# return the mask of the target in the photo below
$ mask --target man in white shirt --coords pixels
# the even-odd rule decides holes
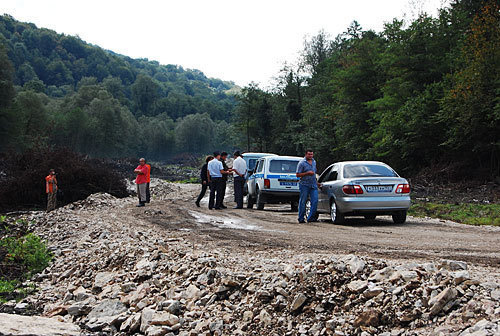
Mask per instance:
[[[235,200],[237,205],[234,209],[243,209],[243,189],[245,181],[245,176],[247,169],[247,165],[245,161],[242,157],[239,151],[235,151],[233,155],[235,159],[233,163],[233,167],[234,187]]]
[[[224,194],[222,189],[225,185],[222,180],[222,174],[229,174],[232,170],[224,170],[222,162],[220,160],[221,152],[214,152],[214,159],[209,162],[207,166],[208,176],[208,181],[211,187],[208,207],[211,211],[211,209],[220,210],[222,209],[223,195]]]

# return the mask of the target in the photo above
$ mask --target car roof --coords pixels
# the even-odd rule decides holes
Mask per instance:
[[[269,159],[288,159],[295,160],[295,159],[299,160],[303,159],[302,157],[292,156],[280,156],[276,155],[276,156],[269,157]],[[267,160],[267,157],[266,158]]]
[[[342,161],[340,162],[336,162],[333,164],[374,164],[387,165],[386,163],[378,161]]]
[[[243,157],[248,156],[257,156],[261,157],[266,156],[276,156],[276,154],[270,153],[261,153],[251,152],[247,152],[242,154]]]

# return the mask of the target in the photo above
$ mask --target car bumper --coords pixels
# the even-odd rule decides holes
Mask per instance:
[[[397,211],[408,210],[411,204],[410,196],[399,196],[395,197],[346,197],[337,199],[337,206],[340,212],[346,214],[365,214],[369,213],[378,214],[389,214]]]
[[[272,190],[266,189],[268,190],[261,190],[262,196],[264,196],[266,204],[267,203],[291,201],[298,201],[299,199],[299,191],[293,191],[285,190],[287,191],[277,190]]]

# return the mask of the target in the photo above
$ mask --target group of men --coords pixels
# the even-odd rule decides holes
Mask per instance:
[[[201,170],[202,189],[195,203],[199,208],[201,200],[204,196],[208,187],[210,187],[210,193],[208,207],[210,209],[220,210],[227,207],[223,204],[228,174],[233,174],[234,184],[234,193],[236,205],[235,209],[243,209],[243,194],[247,165],[240,152],[236,151],[233,155],[235,159],[233,163],[233,167],[229,169],[226,164],[227,152],[214,152],[214,156],[207,156],[205,164]],[[312,150],[307,150],[304,158],[297,164],[296,176],[300,178],[299,187],[299,202],[298,223],[305,223],[306,207],[306,202],[309,199],[311,205],[309,214],[307,218],[307,222],[317,222],[317,217],[318,189],[320,185],[317,181],[316,174],[316,162],[314,159],[314,154]]]
[[[228,177],[231,173],[233,175],[234,185],[234,195],[236,206],[234,209],[243,209],[243,189],[245,181],[245,175],[247,170],[247,166],[239,151],[234,152],[233,168],[228,168],[226,161],[228,154],[227,152],[220,152],[216,151],[213,156],[207,156],[205,165],[202,168],[200,176],[202,181],[202,189],[195,203],[199,208],[201,200],[204,196],[208,186],[210,187],[209,201],[208,206],[209,209],[219,210],[227,208],[223,203]]]

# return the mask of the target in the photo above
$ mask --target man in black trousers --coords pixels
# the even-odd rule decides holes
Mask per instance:
[[[245,175],[247,170],[247,166],[245,161],[238,150],[233,155],[235,159],[233,163],[233,168],[234,188],[234,192],[236,205],[235,209],[243,209],[243,192],[245,180]]]
[[[207,166],[208,174],[208,179],[211,187],[208,208],[211,209],[220,210],[222,209],[223,193],[222,189],[225,185],[222,180],[223,174],[229,174],[232,170],[224,170],[220,157],[222,155],[217,150],[214,154],[214,159],[209,162]]]

